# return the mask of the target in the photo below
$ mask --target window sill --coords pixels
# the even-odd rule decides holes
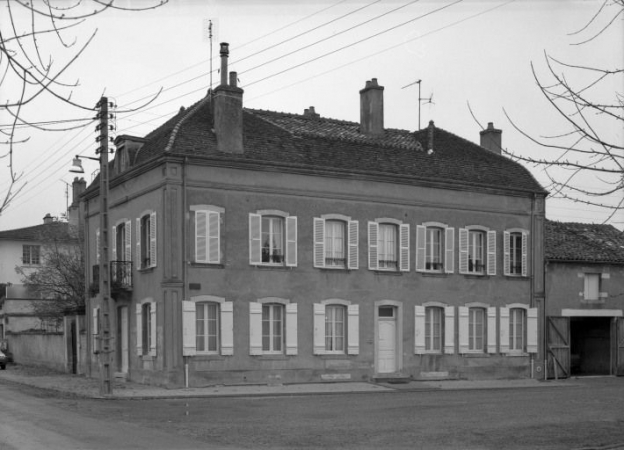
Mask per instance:
[[[462,353],[461,356],[468,358],[488,358],[492,355],[490,354],[479,351],[473,351],[466,353]]]
[[[504,274],[505,278],[511,280],[527,280],[530,278],[527,276],[525,276],[513,274]]]
[[[446,276],[453,274],[451,273],[440,272],[432,271],[418,271],[418,273],[424,276],[429,277],[448,277]]]
[[[526,357],[530,356],[530,354],[525,352],[521,352],[515,351],[516,352],[503,353],[504,356],[511,357]]]
[[[144,268],[139,268],[138,271],[140,273],[149,273],[154,272],[155,268],[156,267],[148,267]]]
[[[396,270],[395,270],[376,269],[371,271],[375,273],[376,274],[383,275],[398,276],[402,276],[403,274],[403,272]]]
[[[272,360],[281,361],[290,359],[285,355],[283,354],[263,354],[261,355],[249,355],[256,358],[257,358],[261,360]],[[297,355],[293,355],[291,356],[295,356]]]
[[[288,271],[293,269],[297,267],[295,266],[276,265],[262,264],[252,264],[251,266],[257,269],[262,270],[279,270]]]
[[[473,273],[464,273],[466,274],[461,274],[465,276],[465,278],[476,279],[489,279],[492,275],[483,274]]]
[[[193,356],[188,356],[192,358],[193,358],[194,361],[222,361],[226,359],[227,358],[223,355],[219,354],[211,354],[197,353]]]
[[[191,267],[198,268],[205,268],[224,269],[225,265],[221,263],[209,263],[191,262]]]
[[[314,356],[318,357],[325,360],[343,360],[348,361],[350,356],[345,353],[327,353],[325,354],[315,354]],[[352,356],[356,356],[358,355],[354,355]]]

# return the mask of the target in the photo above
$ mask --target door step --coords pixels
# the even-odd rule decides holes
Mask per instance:
[[[380,375],[373,378],[373,381],[378,383],[399,384],[405,384],[409,383],[414,380],[408,375],[403,375],[389,374],[387,375]]]

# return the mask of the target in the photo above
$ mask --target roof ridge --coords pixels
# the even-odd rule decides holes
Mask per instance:
[[[210,101],[210,95],[207,95],[190,108],[187,111],[183,116],[176,124],[173,128],[170,136],[168,142],[163,151],[165,153],[169,153],[169,152],[173,146],[179,130],[185,121],[190,117],[197,112],[200,107],[204,105],[208,101]]]

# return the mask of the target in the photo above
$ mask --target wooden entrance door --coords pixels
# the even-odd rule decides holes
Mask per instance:
[[[128,373],[129,357],[128,325],[128,306],[123,306],[118,308],[117,325],[117,370],[122,373]]]
[[[547,319],[547,374],[548,378],[566,378],[570,376],[571,359],[570,350],[570,322],[568,317],[559,317],[549,316]]]
[[[377,367],[377,373],[392,373],[397,371],[397,343],[396,308],[389,306],[383,306],[379,308],[378,323]]]

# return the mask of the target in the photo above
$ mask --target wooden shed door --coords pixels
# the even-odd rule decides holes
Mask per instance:
[[[568,317],[557,317],[549,316],[547,319],[547,372],[548,378],[566,378],[570,376],[570,323]]]
[[[617,318],[616,323],[616,353],[617,351],[616,360],[616,376],[624,376],[624,318]]]

